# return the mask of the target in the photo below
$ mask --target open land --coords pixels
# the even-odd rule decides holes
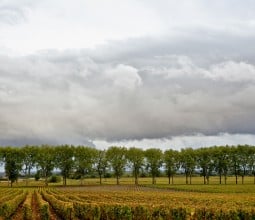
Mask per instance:
[[[185,178],[180,176],[175,178],[174,184],[168,184],[167,179],[162,177],[157,178],[157,183],[152,185],[150,178],[139,178],[139,185],[134,185],[134,178],[122,178],[119,185],[115,185],[115,178],[104,179],[101,186],[96,178],[81,180],[67,180],[67,186],[62,186],[62,183],[52,183],[47,187],[43,186],[43,182],[31,180],[29,182],[23,181],[14,184],[12,188],[8,187],[6,182],[0,182],[0,213],[2,219],[67,219],[255,219],[255,187],[252,177],[246,177],[244,184],[235,184],[235,180],[232,176],[228,178],[228,184],[218,184],[217,177],[211,177],[211,184],[202,184],[202,177],[193,177],[193,184],[185,184]]]

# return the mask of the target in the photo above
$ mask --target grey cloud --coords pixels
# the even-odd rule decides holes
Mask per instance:
[[[239,36],[223,33],[215,32],[213,37],[209,38],[205,35],[200,36],[198,32],[183,38],[171,37],[165,37],[160,40],[152,38],[136,39],[130,39],[124,42],[108,42],[108,45],[99,47],[93,50],[42,51],[37,54],[24,57],[14,57],[0,56],[0,136],[3,143],[9,143],[14,139],[23,144],[28,141],[41,143],[41,139],[55,144],[61,142],[90,143],[94,140],[107,140],[111,141],[122,140],[166,138],[184,135],[191,135],[199,133],[206,135],[216,135],[222,132],[238,134],[238,133],[255,134],[254,125],[254,114],[255,104],[253,96],[255,92],[255,74],[254,39],[250,36]]]
[[[0,24],[9,24],[11,25],[18,24],[25,21],[30,9],[31,8],[35,5],[36,1],[30,0],[4,0],[0,2]]]

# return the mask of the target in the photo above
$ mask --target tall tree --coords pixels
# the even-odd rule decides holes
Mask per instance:
[[[174,184],[173,178],[180,166],[179,157],[179,152],[175,150],[169,149],[164,152],[164,161],[167,177],[168,175],[168,183],[170,184],[172,178],[172,184]]]
[[[86,175],[92,173],[94,163],[96,162],[97,152],[98,152],[95,148],[89,147],[79,146],[74,149],[76,173],[80,175],[81,179],[81,184],[83,184],[83,181]]]
[[[192,176],[196,166],[196,156],[195,151],[191,148],[187,148],[185,149],[181,149],[181,156],[180,163],[181,161],[181,166],[184,170],[186,179],[186,184],[188,184],[188,177],[189,179],[189,184],[193,183],[192,182]]]
[[[38,151],[37,147],[33,146],[30,146],[26,145],[26,146],[22,148],[23,156],[23,161],[22,161],[24,168],[24,172],[27,179],[31,176],[31,171],[35,165],[36,161],[36,156]],[[28,184],[28,181],[26,181],[26,184]]]
[[[224,176],[224,183],[227,184],[227,176],[229,171],[230,161],[230,150],[229,146],[224,146],[216,147],[216,146],[212,148],[212,152],[214,163],[214,168],[217,173],[218,173],[219,177],[219,183],[222,184],[222,176]]]
[[[6,147],[3,153],[3,154],[5,165],[5,172],[8,179],[11,183],[11,188],[13,184],[13,183],[18,180],[19,173],[22,169],[22,152],[20,149],[16,148]]]
[[[106,153],[107,160],[109,161],[112,168],[116,177],[117,186],[118,185],[120,184],[120,177],[123,175],[124,169],[127,163],[126,154],[127,149],[124,147],[117,147],[113,146],[109,148]]]
[[[143,150],[138,148],[132,147],[127,152],[127,158],[131,166],[132,170],[135,180],[135,184],[138,185],[138,178],[141,169],[144,164],[144,152]]]
[[[61,174],[63,178],[63,185],[66,185],[67,183],[67,179],[69,176],[74,167],[74,147],[72,146],[66,145],[62,145],[55,148],[55,163],[58,169],[59,168],[61,170]]]
[[[160,149],[152,148],[151,149],[147,149],[145,152],[146,161],[147,169],[150,173],[152,177],[152,184],[156,184],[156,176],[158,176],[160,172],[159,170],[162,165],[163,161],[163,154],[161,150]]]
[[[230,157],[230,165],[232,173],[235,175],[235,183],[238,184],[238,176],[240,173],[240,158],[238,153],[238,149],[234,146],[233,145],[230,149],[229,153]]]
[[[239,162],[240,168],[239,166],[240,172],[240,174],[242,178],[242,184],[244,184],[244,177],[247,173],[249,165],[249,148],[251,148],[247,145],[243,145],[245,146],[238,145],[237,148],[237,153],[239,158]]]
[[[201,148],[196,150],[197,158],[197,163],[200,168],[201,168],[201,172],[204,179],[204,184],[209,184],[209,178],[213,169],[213,165],[214,163],[213,158],[211,153],[212,149],[208,148]]]
[[[254,178],[254,185],[255,183],[255,146],[250,146],[248,150],[249,159],[248,164],[249,169]]]
[[[55,147],[52,147],[48,145],[42,145],[42,146],[38,148],[38,151],[36,157],[36,164],[37,168],[39,168],[41,172],[41,174],[45,179],[45,184],[47,187],[48,183],[48,178],[51,174],[55,166]]]
[[[108,162],[106,156],[106,151],[104,150],[98,150],[97,153],[97,155],[95,159],[95,166],[99,176],[100,182],[100,186],[102,183],[102,176],[105,175],[107,166],[108,166]]]

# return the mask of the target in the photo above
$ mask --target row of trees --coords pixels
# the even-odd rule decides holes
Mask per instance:
[[[196,149],[188,148],[178,151],[171,149],[164,151],[154,148],[145,150],[133,147],[128,149],[124,147],[111,147],[106,150],[99,150],[94,148],[81,146],[76,147],[67,145],[57,146],[52,146],[44,145],[42,146],[6,147],[0,147],[0,161],[5,170],[6,175],[12,184],[23,173],[28,179],[31,175],[31,171],[37,170],[45,180],[45,184],[48,185],[48,179],[54,169],[58,169],[63,177],[63,184],[66,185],[66,181],[69,176],[74,174],[82,179],[91,174],[96,172],[99,177],[101,185],[103,176],[108,172],[113,172],[116,178],[117,184],[120,184],[120,178],[126,170],[132,171],[135,180],[135,184],[138,184],[138,179],[142,172],[146,172],[150,174],[152,178],[152,183],[156,184],[156,177],[163,172],[168,176],[169,184],[173,183],[175,175],[183,173],[186,177],[186,184],[191,184],[194,173],[200,173],[204,178],[204,184],[209,184],[210,175],[219,175],[219,183],[222,184],[223,180],[226,185],[227,175],[234,175],[236,180],[236,185],[238,182],[239,175],[244,183],[244,177],[248,175],[254,175],[254,185],[255,183],[255,146],[222,146]]]

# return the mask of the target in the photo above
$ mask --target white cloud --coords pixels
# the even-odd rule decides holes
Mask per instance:
[[[113,83],[113,85],[121,88],[132,89],[133,89],[142,85],[142,80],[138,73],[138,70],[135,68],[134,67],[122,64],[118,64],[116,67],[105,71],[106,78],[110,79]]]
[[[208,77],[217,80],[224,80],[232,82],[240,82],[244,81],[248,82],[253,81],[255,80],[255,67],[254,65],[243,62],[237,62],[230,61],[222,63],[215,65],[213,65],[208,72]]]

